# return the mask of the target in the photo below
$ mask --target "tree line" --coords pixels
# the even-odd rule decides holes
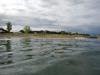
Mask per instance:
[[[35,31],[31,30],[30,26],[26,25],[27,26],[24,26],[22,30],[18,31],[21,33],[25,33],[30,34],[28,33],[39,34],[47,34],[45,33],[50,34],[60,34],[73,35],[79,35],[90,36],[90,34],[84,34],[77,32],[73,32],[59,31],[60,32],[55,31],[51,31],[45,30]],[[6,24],[6,28],[5,33],[11,33],[12,27],[12,23],[11,22],[7,22]],[[12,33],[13,33],[13,32],[12,31]]]

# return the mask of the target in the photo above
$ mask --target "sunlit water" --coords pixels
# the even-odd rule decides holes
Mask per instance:
[[[1,39],[0,42],[0,75],[100,75],[100,40],[92,39],[80,40],[76,40],[52,39],[23,39],[15,38],[13,39]]]

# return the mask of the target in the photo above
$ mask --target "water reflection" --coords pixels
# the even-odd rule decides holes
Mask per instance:
[[[20,40],[20,42],[23,46],[23,47],[27,48],[25,47],[30,47],[31,45],[31,39],[27,38],[24,38]]]
[[[9,54],[3,55],[1,53],[0,60],[0,65],[6,64],[10,64],[13,63],[12,57],[13,59],[13,54]],[[9,40],[4,40],[0,41],[1,44],[0,45],[2,48],[3,46],[2,50],[0,50],[2,53],[11,52],[11,41]]]
[[[5,45],[6,49],[7,52],[11,52],[11,41],[9,40],[7,40]]]

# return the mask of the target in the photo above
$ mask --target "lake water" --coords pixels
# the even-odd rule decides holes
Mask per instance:
[[[16,38],[12,38],[14,39],[1,39],[0,42],[0,75],[100,75],[100,40],[93,39],[79,40],[55,39],[36,39],[20,38],[22,39]]]

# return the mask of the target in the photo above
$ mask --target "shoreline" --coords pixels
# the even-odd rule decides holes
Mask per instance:
[[[57,34],[29,34],[15,33],[0,33],[0,39],[5,39],[3,38],[9,39],[14,38],[12,39],[17,38],[24,38],[37,39],[68,39],[69,40],[74,39],[72,40],[76,39],[77,41],[77,39],[81,40],[90,39],[100,39],[99,37],[97,38],[92,38],[87,36],[73,35]]]

